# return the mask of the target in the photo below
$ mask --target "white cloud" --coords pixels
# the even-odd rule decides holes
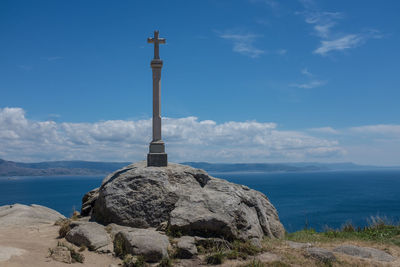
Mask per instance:
[[[374,30],[370,30],[366,32],[354,33],[346,33],[334,32],[333,29],[338,23],[338,21],[344,17],[343,13],[339,12],[330,12],[318,11],[315,2],[311,0],[299,0],[303,5],[306,11],[296,13],[304,15],[306,23],[313,25],[313,33],[320,38],[320,46],[312,52],[324,56],[333,51],[342,51],[360,46],[366,42],[369,38],[382,38],[378,31]]]
[[[305,83],[296,84],[292,84],[289,86],[305,89],[310,89],[320,87],[326,84],[326,82],[324,81],[316,80],[312,80],[312,81]]]
[[[244,162],[298,161],[328,157],[339,157],[346,152],[336,141],[316,137],[301,131],[280,131],[275,123],[263,123],[255,121],[217,123],[211,120],[200,120],[194,116],[184,118],[163,118],[163,136],[171,160],[176,161]],[[10,160],[31,161],[78,159],[103,161],[133,161],[145,159],[148,149],[148,144],[151,138],[151,119],[134,121],[114,120],[91,123],[57,123],[53,121],[34,121],[26,118],[24,110],[20,108],[2,108],[0,112],[0,157]]]
[[[262,36],[258,35],[249,33],[248,34],[234,33],[222,33],[224,34],[219,34],[219,37],[233,42],[233,51],[250,57],[252,58],[256,58],[265,53],[265,51],[257,48],[254,45],[255,40]]]
[[[315,50],[314,53],[322,55],[326,55],[328,52],[333,51],[340,51],[351,48],[354,48],[361,45],[366,39],[366,37],[362,35],[358,34],[350,34],[334,40],[326,41],[321,41],[321,43],[320,47]]]
[[[301,70],[301,73],[306,76],[311,77],[314,75],[310,72],[309,72],[307,68],[305,68]]]
[[[324,12],[314,11],[312,12],[308,11],[304,13],[305,15],[305,19],[306,23],[315,25],[314,26],[314,30],[316,35],[322,38],[329,38],[331,34],[331,29],[337,24],[336,20],[342,19],[343,15],[343,14],[339,12]]]
[[[321,127],[317,128],[313,128],[309,129],[310,131],[315,132],[327,134],[335,134],[335,135],[340,133],[340,131],[335,129],[331,127]]]
[[[386,124],[380,124],[376,125],[370,125],[355,127],[350,128],[351,131],[360,134],[371,134],[383,136],[392,137],[400,139],[400,125]]]

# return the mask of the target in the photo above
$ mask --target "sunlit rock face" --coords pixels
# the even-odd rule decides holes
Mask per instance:
[[[205,171],[180,164],[169,163],[167,167],[148,167],[144,161],[129,165],[111,174],[104,179],[100,188],[93,190],[84,196],[82,208],[83,215],[91,215],[94,220],[104,224],[112,223],[139,228],[157,227],[166,222],[169,231],[190,235],[222,237],[231,240],[238,239],[243,240],[260,239],[264,236],[280,238],[284,235],[284,229],[278,218],[277,211],[264,194],[247,187],[209,176]]]

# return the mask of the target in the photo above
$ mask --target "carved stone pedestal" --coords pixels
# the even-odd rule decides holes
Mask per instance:
[[[147,159],[147,165],[148,167],[152,166],[159,167],[163,167],[168,165],[168,162],[167,153],[165,153],[165,146],[164,142],[160,140],[161,141],[154,141],[150,143],[149,154],[148,152]]]

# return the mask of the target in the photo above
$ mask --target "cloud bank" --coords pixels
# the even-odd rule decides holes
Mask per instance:
[[[200,120],[194,116],[183,118],[163,118],[163,139],[165,140],[170,159],[177,162],[188,161],[233,162],[259,162],[300,161],[339,157],[345,153],[344,149],[340,147],[338,141],[317,137],[303,131],[289,131],[279,130],[276,123],[265,123],[254,121],[217,123],[211,120]],[[35,121],[27,118],[23,109],[19,108],[2,108],[0,112],[0,157],[9,160],[27,161],[64,160],[129,161],[144,160],[147,153],[151,135],[151,119],[134,121],[126,120],[113,120],[90,123],[77,123],[46,121]]]

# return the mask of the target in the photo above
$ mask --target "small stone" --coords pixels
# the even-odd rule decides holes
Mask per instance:
[[[71,264],[72,262],[71,254],[67,247],[57,246],[56,248],[52,249],[50,257],[54,260],[60,262]]]
[[[123,230],[116,234],[114,241],[114,250],[118,249],[122,249],[124,251],[114,251],[118,253],[124,252],[125,254],[138,255],[142,255],[147,262],[157,262],[164,258],[168,258],[168,248],[170,244],[167,236],[160,233],[154,230],[146,229],[130,228],[129,232],[128,230]]]
[[[168,227],[168,222],[166,221],[161,223],[160,224],[156,229],[158,231],[166,232]]]
[[[396,258],[389,254],[383,251],[377,249],[366,247],[362,247],[351,245],[344,245],[337,247],[333,250],[336,252],[344,253],[345,254],[362,258],[368,258],[380,261],[390,262],[396,260]]]
[[[331,262],[336,261],[336,258],[332,252],[328,250],[321,248],[315,247],[311,247],[313,248],[309,248],[306,250],[310,256],[319,260],[322,262],[327,263]]]
[[[312,244],[310,243],[304,243],[291,241],[287,241],[286,244],[287,244],[292,248],[297,249],[301,249],[308,248],[312,247]]]
[[[183,236],[177,240],[177,256],[180,258],[184,259],[188,259],[193,257],[198,254],[197,248],[195,244],[195,240],[194,237],[188,236]]]
[[[90,250],[96,250],[111,244],[111,240],[108,233],[106,231],[103,226],[94,222],[74,222],[73,225],[74,227],[70,230],[66,236],[66,240],[78,246],[86,246]]]

